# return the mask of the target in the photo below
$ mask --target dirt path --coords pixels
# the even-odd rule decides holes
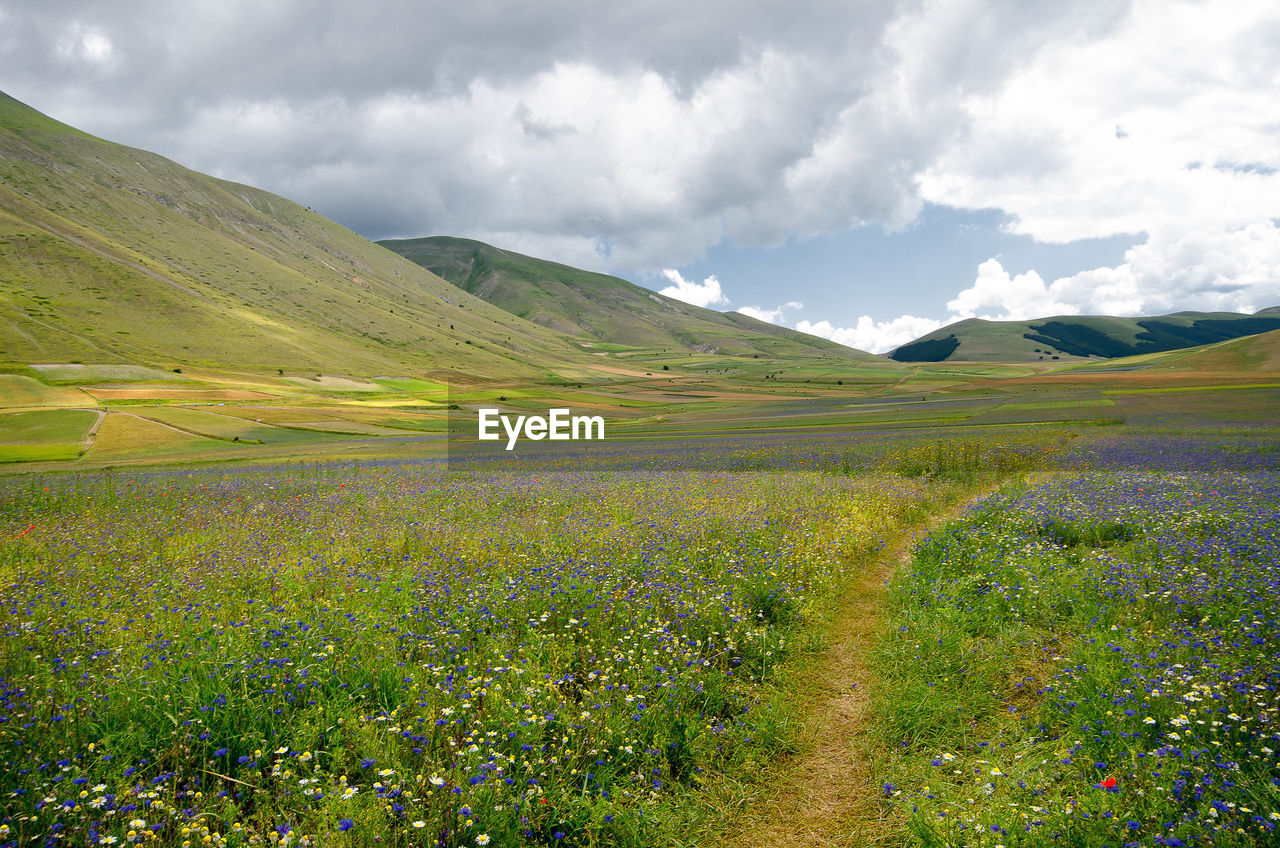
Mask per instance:
[[[90,450],[95,442],[97,433],[107,414],[106,410],[97,408],[84,410],[96,412],[97,416],[94,422],[89,429],[82,440],[82,447],[80,452],[82,456]]]
[[[873,640],[884,623],[884,610],[890,574],[908,560],[913,543],[953,518],[996,487],[991,487],[935,516],[884,550],[843,596],[827,632],[827,648],[800,682],[798,696],[813,705],[808,712],[801,752],[780,765],[776,773],[761,781],[764,791],[752,798],[745,798],[736,815],[733,827],[718,844],[740,848],[771,848],[775,846],[868,846],[883,844],[890,834],[885,820],[881,817],[880,792],[871,772],[870,754],[863,734],[870,686],[874,685],[868,662]]]

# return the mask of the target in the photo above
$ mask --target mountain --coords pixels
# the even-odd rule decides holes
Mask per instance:
[[[427,269],[465,291],[522,318],[583,341],[587,345],[602,343],[663,351],[680,350],[774,357],[834,356],[849,360],[872,361],[875,357],[820,338],[760,321],[738,313],[721,313],[672,299],[621,279],[507,251],[473,240],[440,236],[377,242]]]
[[[1016,361],[1122,357],[1182,349],[1280,329],[1280,307],[1271,307],[1252,314],[1224,312],[1182,312],[1152,317],[1126,318],[1107,316],[1059,316],[1027,321],[995,321],[969,319],[946,326],[892,351],[889,358],[902,362],[972,361]]]
[[[578,347],[553,332],[473,297],[415,264],[293,202],[267,192],[194,172],[158,155],[101,140],[52,119],[0,93],[0,366],[40,363],[133,363],[171,368],[188,364],[338,374],[456,373],[487,376],[547,374],[540,364],[583,358]]]
[[[1137,369],[1157,368],[1162,372],[1207,372],[1256,375],[1262,379],[1280,373],[1280,330],[1272,330],[1264,333],[1235,338],[1227,341],[1195,347],[1143,355],[1125,360],[1123,366]],[[1105,371],[1111,365],[1107,361],[1076,366],[1075,372]]]

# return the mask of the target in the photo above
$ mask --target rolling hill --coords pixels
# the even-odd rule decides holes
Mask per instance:
[[[1057,316],[1027,321],[993,321],[971,318],[942,328],[898,348],[888,355],[899,362],[1063,360],[1124,357],[1182,349],[1280,329],[1280,307],[1273,307],[1251,314],[1224,312],[1183,312],[1153,317],[1126,318],[1110,316]]]
[[[162,157],[92,137],[0,93],[0,364],[10,368],[36,363],[132,363],[169,369],[186,365],[335,374],[546,375],[545,365],[583,357],[578,348],[556,333],[497,308],[300,205],[264,191],[197,173]]]
[[[401,240],[385,240],[378,243],[433,272],[463,290],[520,317],[591,344],[595,342],[664,351],[683,350],[726,355],[753,355],[774,358],[829,356],[868,362],[876,357],[822,339],[731,312],[723,313],[695,306],[656,293],[625,280],[503,250],[478,241],[447,237],[427,237]]]
[[[1272,375],[1280,372],[1280,329],[1254,335],[1250,335],[1212,344],[1136,356],[1118,360],[1114,364],[1136,369],[1158,368],[1162,371]],[[1096,362],[1076,366],[1071,373],[1085,373],[1093,371],[1104,371],[1114,365],[1110,362]]]

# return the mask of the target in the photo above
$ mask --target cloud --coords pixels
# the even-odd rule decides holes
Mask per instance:
[[[854,327],[836,327],[826,320],[814,322],[800,320],[794,329],[825,338],[846,346],[874,353],[884,353],[943,326],[943,322],[934,319],[905,315],[884,322],[876,322],[870,316],[862,315]]]
[[[972,209],[996,207],[1011,215],[1009,229],[1049,243],[1126,233],[1147,234],[1117,266],[1083,271],[1048,285],[1025,274],[1006,281],[982,277],[948,306],[970,315],[1002,303],[1018,315],[1034,308],[1034,295],[1045,298],[1041,313],[1067,310],[1133,315],[1179,309],[1243,309],[1280,303],[1280,278],[1276,273],[1276,221],[1280,216],[1280,184],[1277,127],[1268,110],[1280,95],[1274,44],[1280,35],[1280,16],[1272,3],[1238,3],[1229,16],[1200,3],[1135,2],[1115,27],[1094,39],[1064,39],[1045,46],[994,92],[969,98],[964,133],[921,175],[921,194],[931,202]]]
[[[664,269],[661,274],[673,284],[660,290],[660,294],[700,307],[708,307],[718,305],[728,305],[729,301],[723,294],[718,279],[713,275],[708,277],[700,284],[685,280],[676,269]]]
[[[761,321],[781,325],[784,312],[788,310],[798,310],[804,308],[804,304],[798,301],[789,301],[772,309],[766,309],[754,306],[746,306],[738,307],[735,311]]]
[[[1182,309],[1250,312],[1280,303],[1280,227],[1271,219],[1228,229],[1212,227],[1173,234],[1159,233],[1127,251],[1124,262],[1113,268],[1098,268],[1054,281],[1051,288],[1057,297],[1073,301],[1092,311],[1125,315],[1152,314]]]
[[[243,0],[198,4],[129,0],[108,4],[67,0],[15,6],[0,39],[0,75],[12,95],[91,132],[166,154],[189,166],[286,194],[371,237],[495,233],[595,257],[612,270],[639,273],[690,261],[717,243],[776,245],[795,235],[835,232],[862,221],[905,227],[920,208],[919,177],[971,117],[959,104],[968,95],[987,94],[1041,45],[1078,28],[1083,0],[1050,4],[1028,15],[1015,0],[930,4],[805,0],[796,4],[710,0],[692,7],[674,0],[597,4],[576,0],[536,8],[526,3],[436,4],[386,0],[359,7],[337,0],[262,6]]]
[[[1140,311],[1210,305],[1276,303],[1273,239],[1280,208],[1280,129],[1275,120],[1280,12],[1272,1],[1240,0],[1225,15],[1218,4],[1173,0],[946,0],[802,0],[786,5],[767,0],[517,3],[422,4],[416,0],[291,3],[61,0],[0,6],[0,75],[7,92],[89,132],[166,154],[188,166],[283,193],[372,238],[443,233],[475,237],[571,264],[638,276],[698,259],[716,244],[769,246],[861,225],[908,229],[924,203],[1006,212],[1010,231],[1053,243],[1124,234],[1146,239],[1119,263],[1048,282],[1032,269],[1011,275],[996,261],[951,300],[956,314],[1008,316],[1040,311]],[[835,320],[829,332],[878,340],[911,323],[906,315],[891,321]]]
[[[58,56],[69,62],[81,62],[93,65],[105,66],[111,63],[113,50],[111,41],[102,33],[73,25],[64,33],[64,37],[57,45]]]
[[[993,258],[979,264],[977,277],[971,287],[962,291],[946,305],[953,320],[977,317],[993,320],[1021,320],[1059,314],[1077,314],[1080,310],[1075,304],[1058,301],[1037,272],[1032,270],[1011,278],[997,259]]]
[[[1011,229],[1053,243],[1123,233],[1183,231],[1208,225],[1229,228],[1275,217],[1280,203],[1269,171],[1277,166],[1276,126],[1266,107],[1279,95],[1274,44],[1280,33],[1280,15],[1273,4],[1247,1],[1234,5],[1230,16],[1204,3],[1139,1],[1108,31],[1093,39],[1063,38],[1046,45],[995,90],[970,97],[964,107],[969,117],[962,132],[921,176],[922,195],[929,201],[972,209],[996,207],[1014,216]],[[1250,163],[1247,169],[1187,168],[1190,162]]]
[[[1126,251],[1125,261],[1114,267],[1099,267],[1045,283],[1034,269],[1012,277],[994,257],[980,264],[976,281],[947,304],[950,320],[979,317],[995,320],[1017,320],[1084,313],[1129,316],[1161,314],[1173,310],[1229,311],[1248,312],[1280,303],[1280,226],[1269,220],[1227,230],[1213,228],[1172,235],[1158,234]]]
[[[974,283],[948,302],[946,320],[919,319],[909,315],[878,323],[865,315],[856,328],[835,328],[827,321],[801,321],[796,328],[871,352],[883,352],[947,324],[974,317],[990,320],[1024,320],[1061,315],[1092,314],[1127,316],[1156,315],[1185,310],[1251,313],[1265,307],[1280,304],[1280,226],[1270,220],[1226,230],[1212,228],[1183,233],[1172,238],[1161,233],[1126,251],[1125,261],[1114,267],[1098,267],[1046,283],[1034,269],[1012,277],[995,257],[980,263]]]

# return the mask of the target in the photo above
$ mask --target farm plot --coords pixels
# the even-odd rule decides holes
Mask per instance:
[[[76,459],[84,448],[84,440],[100,414],[96,411],[80,409],[53,409],[0,414],[0,462],[19,461]]]

